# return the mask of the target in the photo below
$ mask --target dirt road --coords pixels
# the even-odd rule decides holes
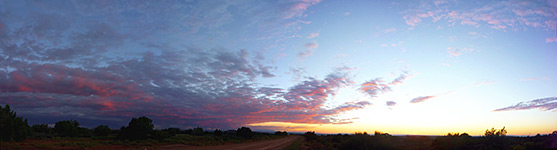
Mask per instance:
[[[214,146],[189,146],[180,144],[163,146],[156,148],[158,150],[281,150],[289,146],[298,140],[302,140],[302,136],[296,136],[292,135],[287,137],[278,139],[269,140],[254,142],[247,143],[233,144]]]

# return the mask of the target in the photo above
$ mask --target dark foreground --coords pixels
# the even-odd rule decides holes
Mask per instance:
[[[359,133],[352,135],[343,135],[339,134],[335,135],[316,135],[311,132],[304,134],[306,140],[303,145],[303,149],[316,150],[534,150],[557,149],[557,131],[550,134],[527,137],[523,137],[507,136],[503,134],[490,134],[486,131],[487,135],[473,137],[466,134],[449,134],[445,136],[394,136],[384,133],[377,132],[373,135]]]

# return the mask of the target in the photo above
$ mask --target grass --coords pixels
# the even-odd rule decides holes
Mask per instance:
[[[287,147],[282,150],[301,150],[302,148],[302,142],[303,144],[302,140],[296,140],[296,141]]]

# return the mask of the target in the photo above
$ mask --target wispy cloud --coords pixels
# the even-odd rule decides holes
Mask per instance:
[[[550,43],[557,42],[557,37],[550,37],[545,39],[546,43]]]
[[[347,16],[351,14],[351,12],[346,12],[345,11],[344,16]]]
[[[447,49],[447,53],[448,53],[452,56],[453,56],[457,57],[462,55],[462,54],[466,52],[466,53],[470,52],[474,52],[476,50],[473,48],[464,48],[458,49],[454,47],[448,47]]]
[[[373,79],[365,82],[361,84],[359,90],[364,93],[372,97],[376,97],[378,94],[383,93],[389,92],[391,91],[393,86],[399,85],[404,83],[404,81],[414,76],[413,74],[408,74],[408,72],[404,71],[401,75],[392,81],[391,82],[387,82],[379,78]]]
[[[387,33],[395,32],[398,30],[395,28],[389,28],[387,29],[386,29],[382,32]]]
[[[307,8],[313,5],[315,5],[321,2],[321,0],[300,0],[300,1],[296,3],[291,5],[285,13],[284,15],[284,19],[288,19],[292,18],[296,16],[300,16],[305,12]]]
[[[521,102],[517,104],[510,106],[502,108],[496,109],[493,111],[503,111],[520,110],[539,109],[545,111],[554,110],[552,109],[557,109],[557,97],[549,97],[545,98],[537,99],[525,102]]]
[[[319,46],[319,44],[315,42],[309,42],[304,45],[304,49],[305,47],[306,49],[302,51],[297,54],[298,58],[303,59],[304,59],[309,56],[313,55],[313,53]]]
[[[523,2],[500,1],[488,3],[481,5],[473,5],[472,7],[465,9],[454,7],[462,7],[462,5],[444,5],[436,1],[431,4],[423,3],[420,5],[416,5],[416,8],[406,11],[403,17],[407,24],[412,28],[421,22],[426,19],[431,19],[433,23],[442,20],[447,21],[451,27],[457,23],[476,27],[485,26],[498,30],[520,30],[528,28],[538,28],[553,32],[557,27],[557,22],[554,18],[557,16],[557,12],[554,11],[556,6],[549,1],[541,2],[521,1]],[[556,41],[551,39],[545,41]],[[437,9],[431,9],[432,7]]]
[[[307,37],[308,39],[312,39],[319,36],[320,33],[318,32],[314,32],[316,33],[310,33]]]
[[[437,96],[422,96],[414,98],[409,102],[412,103],[420,103],[432,98],[434,98]]]

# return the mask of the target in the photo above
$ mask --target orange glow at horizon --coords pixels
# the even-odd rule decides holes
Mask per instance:
[[[467,133],[473,136],[482,136],[487,129],[491,129],[491,127],[483,127],[457,128],[451,129],[451,127],[427,127],[423,126],[419,127],[410,125],[402,126],[386,126],[370,127],[369,125],[361,124],[313,124],[283,122],[282,122],[267,122],[263,123],[249,124],[248,126],[256,128],[261,127],[273,127],[276,131],[299,132],[315,131],[316,133],[327,134],[353,134],[356,132],[367,132],[368,134],[372,134],[376,131],[393,135],[447,135],[447,133]],[[539,134],[549,134],[557,129],[552,130],[547,126],[525,127],[520,126],[518,127],[513,127],[505,126],[505,128],[508,132],[507,135],[527,135],[532,136],[537,134],[539,132],[533,133],[531,129],[534,128],[548,128],[550,129],[540,131]],[[496,129],[500,129],[504,126],[499,127],[492,127]]]

